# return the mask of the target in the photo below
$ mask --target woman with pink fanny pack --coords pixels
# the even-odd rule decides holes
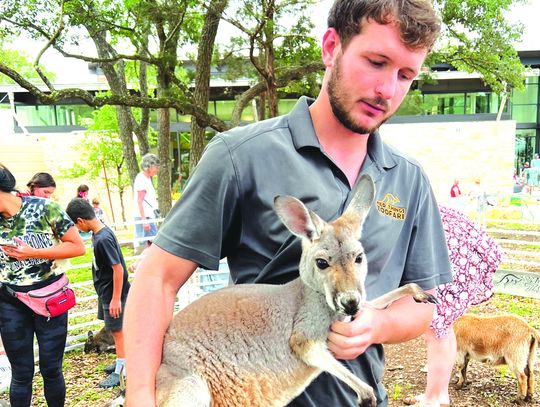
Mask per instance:
[[[16,180],[9,170],[0,164],[0,331],[5,350],[12,368],[12,375],[10,387],[10,402],[13,407],[27,407],[31,405],[34,358],[33,344],[35,335],[39,345],[39,366],[44,382],[44,392],[48,407],[65,405],[65,384],[62,371],[63,355],[67,334],[68,309],[74,305],[74,296],[65,275],[59,266],[57,260],[78,256],[85,253],[84,244],[70,219],[56,203],[47,199],[31,196],[17,196],[15,189]]]

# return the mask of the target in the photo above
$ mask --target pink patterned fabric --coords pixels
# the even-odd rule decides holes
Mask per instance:
[[[472,305],[476,305],[488,300],[493,295],[493,274],[500,264],[502,253],[501,249],[483,229],[464,214],[452,208],[440,206],[440,211],[448,247],[454,282],[441,285],[437,288],[437,297],[439,302],[437,306],[435,315],[430,326],[437,338],[448,335],[454,321],[462,315]]]

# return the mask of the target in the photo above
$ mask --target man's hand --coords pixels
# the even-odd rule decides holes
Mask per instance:
[[[112,299],[109,305],[109,313],[112,318],[119,318],[122,309],[121,307],[121,303],[120,299]]]
[[[365,352],[368,347],[375,343],[379,343],[377,337],[378,321],[384,318],[382,311],[366,306],[354,316],[354,320],[347,322],[338,321],[333,323],[328,338],[327,344],[330,351],[337,359],[348,360],[354,359]]]
[[[151,230],[151,225],[148,223],[143,223],[143,230],[148,232],[149,231]]]

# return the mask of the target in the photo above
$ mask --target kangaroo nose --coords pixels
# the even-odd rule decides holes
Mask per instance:
[[[359,309],[360,299],[360,295],[356,292],[347,292],[338,294],[338,299],[337,303],[339,308],[341,308],[343,312],[347,315],[353,316],[357,313]]]

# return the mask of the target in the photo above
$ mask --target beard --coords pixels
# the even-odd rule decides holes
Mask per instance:
[[[383,119],[378,123],[371,127],[363,126],[356,122],[347,108],[343,90],[340,86],[341,78],[341,57],[338,57],[335,62],[328,84],[328,88],[329,102],[334,115],[341,124],[347,129],[355,133],[362,134],[370,134],[379,128],[382,124],[388,120],[390,116]],[[380,97],[377,97],[372,99],[361,99],[361,100],[374,105],[384,106],[388,110],[388,105],[387,101]]]

